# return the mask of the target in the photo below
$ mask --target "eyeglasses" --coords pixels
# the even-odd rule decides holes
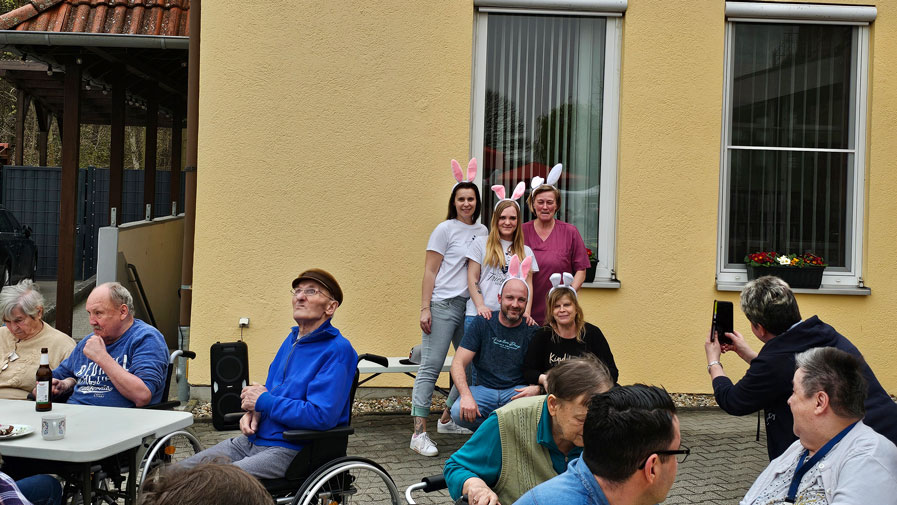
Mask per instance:
[[[328,295],[323,291],[315,288],[296,288],[289,291],[294,295],[292,296],[298,296],[300,293],[305,295],[306,297],[310,297],[320,294],[325,297],[333,300],[333,298]]]
[[[638,468],[643,469],[651,455],[655,454],[660,455],[675,455],[678,463],[680,464],[685,462],[687,458],[690,453],[690,449],[685,446],[680,446],[680,449],[676,450],[662,450],[654,451],[645,458],[645,461],[640,464]]]

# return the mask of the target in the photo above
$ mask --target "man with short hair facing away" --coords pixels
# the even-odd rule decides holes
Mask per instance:
[[[168,366],[168,349],[163,336],[156,328],[134,317],[133,298],[127,289],[117,282],[109,282],[96,287],[87,298],[86,307],[93,332],[78,343],[72,352],[53,372],[52,390],[54,395],[73,389],[68,403],[121,407],[140,407],[162,401]]]
[[[788,401],[794,420],[794,432],[799,438],[780,456],[772,461],[754,483],[740,504],[745,505],[761,505],[785,503],[897,505],[897,447],[890,441],[863,423],[864,404],[867,388],[860,359],[846,352],[830,347],[819,347],[797,354],[797,368],[793,377],[793,392]]]
[[[514,277],[506,281],[499,294],[500,310],[495,312],[489,320],[481,316],[476,317],[465,334],[453,358],[451,369],[451,375],[460,397],[451,407],[451,417],[456,424],[474,430],[496,409],[519,397],[532,396],[541,393],[538,385],[527,386],[523,378],[522,363],[535,328],[526,324],[523,316],[528,298],[528,287],[522,279]],[[472,362],[476,371],[477,385],[468,385],[465,369]]]
[[[719,340],[708,335],[705,341],[707,369],[711,377],[716,401],[723,410],[732,415],[746,415],[764,409],[766,418],[767,447],[770,460],[777,457],[794,442],[793,419],[787,401],[792,392],[791,385],[795,354],[816,347],[835,347],[862,359],[862,354],[850,341],[816,316],[802,320],[796,299],[788,284],[778,277],[764,276],[748,283],[741,294],[741,308],[750,323],[752,332],[764,344],[759,353],[754,351],[737,331],[725,334],[732,340],[732,344],[720,345]],[[868,365],[863,363],[862,372],[868,384],[865,423],[897,444],[897,406],[885,391]],[[735,384],[727,377],[720,360],[721,352],[733,351],[750,365],[744,377]]]
[[[282,432],[290,430],[325,430],[348,424],[351,411],[350,393],[357,365],[357,355],[351,344],[331,323],[331,319],[343,300],[343,293],[335,278],[322,269],[309,269],[299,275],[292,283],[292,296],[293,317],[296,323],[280,347],[269,368],[265,385],[254,383],[241,391],[242,408],[245,412],[240,421],[242,435],[226,440],[179,463],[185,467],[192,467],[200,463],[221,460],[229,461],[257,478],[272,479],[284,477],[293,458],[305,447],[305,443],[284,440]]]
[[[582,457],[570,463],[566,472],[530,490],[515,504],[526,505],[653,505],[663,501],[674,482],[680,461],[684,462],[690,450],[681,445],[679,422],[674,404],[666,391],[657,387],[637,384],[616,387],[605,393],[595,395],[590,402],[583,430],[584,447]]]

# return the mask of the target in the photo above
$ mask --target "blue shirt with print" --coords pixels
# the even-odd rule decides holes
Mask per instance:
[[[141,379],[152,394],[150,404],[159,403],[163,397],[168,365],[168,348],[161,333],[155,328],[136,318],[133,324],[121,337],[111,344],[106,346],[106,350],[115,361],[127,371]],[[118,392],[104,370],[84,355],[83,350],[92,333],[80,341],[69,356],[53,372],[53,377],[57,379],[75,378],[76,382],[73,393],[67,403],[120,407],[134,407],[135,403]]]
[[[494,389],[506,389],[526,383],[523,376],[522,365],[531,338],[538,326],[528,326],[524,320],[516,327],[505,327],[499,320],[500,311],[494,311],[489,321],[481,316],[475,317],[462,340],[460,346],[476,353],[473,362],[476,369],[476,384]]]

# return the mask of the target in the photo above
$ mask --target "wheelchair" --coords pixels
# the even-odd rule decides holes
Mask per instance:
[[[128,481],[132,468],[137,471],[133,485],[138,490],[147,476],[160,467],[171,463],[176,459],[183,459],[202,450],[202,445],[193,433],[188,429],[175,431],[159,438],[147,438],[131,453],[113,456],[91,467],[90,472],[91,485],[93,498],[92,503],[100,503],[115,504],[121,499],[128,503]],[[79,473],[63,472],[63,503],[83,501],[81,489],[83,476]],[[191,351],[174,350],[169,356],[165,386],[166,397],[170,389],[178,358],[195,359],[195,353]],[[158,410],[170,410],[180,405],[178,400],[164,400],[158,403],[136,408]],[[66,398],[58,398],[54,397],[54,401],[64,402]],[[178,377],[178,382],[184,378]]]
[[[278,504],[310,505],[365,504],[384,504],[401,505],[402,495],[388,473],[380,464],[368,459],[346,455],[348,436],[354,433],[350,414],[349,424],[322,431],[310,430],[291,430],[283,433],[284,440],[308,442],[305,448],[297,454],[287,469],[284,478],[259,480]],[[358,357],[358,361],[367,360],[388,367],[388,358],[371,354],[363,354]],[[350,404],[353,404],[360,376],[357,365],[350,394]],[[232,422],[238,421],[243,412],[225,414],[225,420]]]

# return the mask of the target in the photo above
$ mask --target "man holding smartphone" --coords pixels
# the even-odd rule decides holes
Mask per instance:
[[[768,455],[771,460],[777,457],[798,438],[793,433],[793,417],[787,401],[792,392],[791,380],[795,369],[795,354],[817,347],[835,347],[861,358],[862,354],[850,341],[816,316],[802,320],[795,297],[787,283],[775,276],[765,276],[749,282],[741,293],[741,308],[750,323],[752,332],[764,344],[759,353],[750,347],[739,332],[733,331],[724,335],[733,340],[731,344],[721,344],[712,330],[705,341],[705,350],[716,401],[723,410],[732,415],[748,415],[763,408],[765,414]],[[897,406],[886,393],[869,367],[864,362],[862,372],[868,383],[868,395],[865,403],[866,415],[864,423],[897,444]],[[720,361],[721,353],[732,351],[750,365],[745,376],[735,384],[727,377]]]

